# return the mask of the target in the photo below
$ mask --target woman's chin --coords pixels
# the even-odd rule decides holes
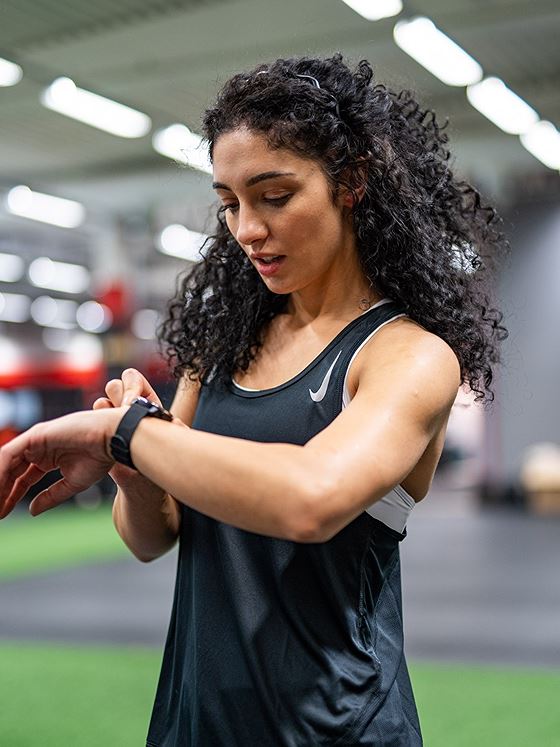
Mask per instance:
[[[275,277],[262,277],[261,275],[261,279],[265,284],[269,290],[277,294],[286,294],[290,293],[294,290],[298,290],[295,288],[284,279],[283,280],[279,278]]]

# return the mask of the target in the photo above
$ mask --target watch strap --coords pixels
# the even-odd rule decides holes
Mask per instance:
[[[137,397],[132,402],[129,408],[122,418],[110,442],[110,450],[113,457],[117,462],[124,464],[132,469],[136,469],[131,457],[130,450],[130,441],[139,423],[143,417],[149,416],[156,417],[170,421],[173,419],[173,415],[163,408],[143,397]]]

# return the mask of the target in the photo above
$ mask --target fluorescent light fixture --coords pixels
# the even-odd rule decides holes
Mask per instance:
[[[23,348],[19,343],[14,340],[0,336],[0,374],[9,374],[17,372],[22,368],[25,363],[25,358]]]
[[[17,282],[23,277],[25,270],[25,264],[22,258],[16,255],[4,253],[0,253],[0,281],[5,282]]]
[[[64,365],[74,370],[87,370],[100,364],[103,356],[102,346],[98,338],[93,335],[82,332],[73,332],[68,329],[54,328],[47,328],[43,330],[42,337],[44,345],[50,350],[61,353]]]
[[[33,301],[31,305],[31,315],[33,320],[38,324],[42,326],[63,329],[72,329],[77,326],[75,321],[78,304],[76,302],[65,299],[58,299],[48,296],[40,296]]]
[[[0,58],[0,87],[7,87],[15,85],[22,79],[23,73],[22,68],[18,65],[3,58]]]
[[[67,349],[63,356],[64,364],[73,370],[88,370],[101,364],[103,359],[103,349],[101,341],[94,335],[83,332],[77,332],[70,337]]]
[[[39,257],[32,262],[29,267],[28,273],[31,283],[37,287],[69,293],[78,294],[82,293],[90,286],[90,274],[87,268],[80,265],[51,260],[49,257]]]
[[[69,348],[72,337],[74,333],[69,329],[45,328],[42,332],[41,338],[43,343],[46,348],[54,352],[66,352]]]
[[[530,128],[527,132],[520,135],[521,142],[528,151],[544,164],[552,169],[560,169],[560,133],[554,125],[554,124],[548,121],[539,121]]]
[[[160,314],[155,310],[145,308],[147,309],[141,309],[134,313],[131,319],[131,330],[136,337],[143,340],[150,340],[155,339],[157,326],[160,320]]]
[[[87,332],[96,333],[100,333],[105,331],[110,328],[113,320],[113,315],[109,307],[96,301],[92,300],[82,303],[77,311],[76,318],[80,327]]]
[[[385,18],[394,16],[402,11],[403,5],[401,0],[377,0],[375,3],[370,0],[343,0],[343,2],[367,20],[376,21]]]
[[[162,155],[178,162],[211,174],[213,170],[209,158],[208,149],[201,136],[191,131],[183,124],[173,124],[155,133],[152,139],[153,148]]]
[[[191,230],[180,224],[171,224],[164,229],[159,236],[157,244],[160,251],[165,254],[194,262],[202,260],[203,254],[200,250],[207,237],[205,234],[199,233]]]
[[[83,222],[85,215],[85,208],[78,202],[33,191],[28,186],[20,185],[10,189],[6,199],[6,206],[9,212],[15,215],[65,228],[75,228]]]
[[[0,293],[0,320],[9,322],[20,323],[28,321],[30,317],[31,298],[26,295],[10,293]]]
[[[94,127],[124,138],[138,138],[147,134],[151,128],[151,118],[143,113],[107,98],[78,87],[69,77],[59,77],[41,93],[41,101],[45,107]]]
[[[505,85],[503,81],[496,77],[488,77],[479,83],[469,86],[466,91],[469,102],[481,113],[505,132],[509,134],[520,134],[525,132],[540,119],[537,113],[521,98]]]
[[[443,82],[452,86],[464,86],[475,83],[481,79],[483,75],[482,69],[478,62],[435,26],[431,20],[425,17],[417,17],[411,20],[403,20],[396,23],[393,32],[394,40],[399,47]]]

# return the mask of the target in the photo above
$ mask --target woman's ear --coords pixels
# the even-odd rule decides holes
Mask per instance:
[[[368,160],[365,156],[359,159],[359,164],[356,168],[357,184],[355,188],[355,192],[358,199],[357,202],[361,202],[367,190],[367,186],[369,171]]]
[[[345,186],[343,187],[339,187],[339,198],[343,207],[348,208],[352,210],[356,205],[360,203],[364,196],[368,185],[363,181],[358,187],[354,187],[353,190]]]
[[[353,204],[353,207],[360,202],[361,202],[366,192],[367,186],[365,179],[364,179],[360,185],[360,186],[355,189],[355,195],[357,199]]]
[[[365,163],[358,165],[346,168],[342,175],[344,184],[339,186],[339,193],[343,206],[352,209],[362,201],[367,189],[367,167]],[[360,158],[360,162],[365,161],[365,158]],[[351,189],[349,185],[353,185]]]

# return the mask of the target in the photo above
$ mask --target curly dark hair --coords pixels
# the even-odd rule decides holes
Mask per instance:
[[[482,205],[479,192],[469,184],[454,177],[446,135],[430,109],[422,109],[410,91],[395,92],[373,80],[373,67],[364,59],[351,71],[340,53],[325,59],[306,57],[282,59],[233,76],[223,85],[215,106],[204,113],[203,126],[212,159],[215,142],[223,134],[242,126],[266,136],[270,147],[287,149],[319,163],[334,195],[341,185],[354,193],[365,184],[365,194],[354,202],[353,221],[361,267],[373,288],[402,305],[409,317],[447,342],[459,359],[462,379],[484,404],[494,401],[492,364],[502,363],[498,343],[508,337],[501,312],[490,305],[497,258],[507,255],[508,243],[500,229],[501,221],[493,207]],[[206,380],[210,375],[223,383],[238,371],[246,371],[263,344],[263,333],[268,322],[285,308],[290,294],[276,294],[269,290],[227,228],[222,209],[218,210],[216,231],[207,239],[204,259],[178,276],[176,295],[168,304],[166,317],[157,331],[158,342],[177,381],[185,372],[192,379]],[[321,84],[319,89],[311,79],[302,76],[312,76]]]

